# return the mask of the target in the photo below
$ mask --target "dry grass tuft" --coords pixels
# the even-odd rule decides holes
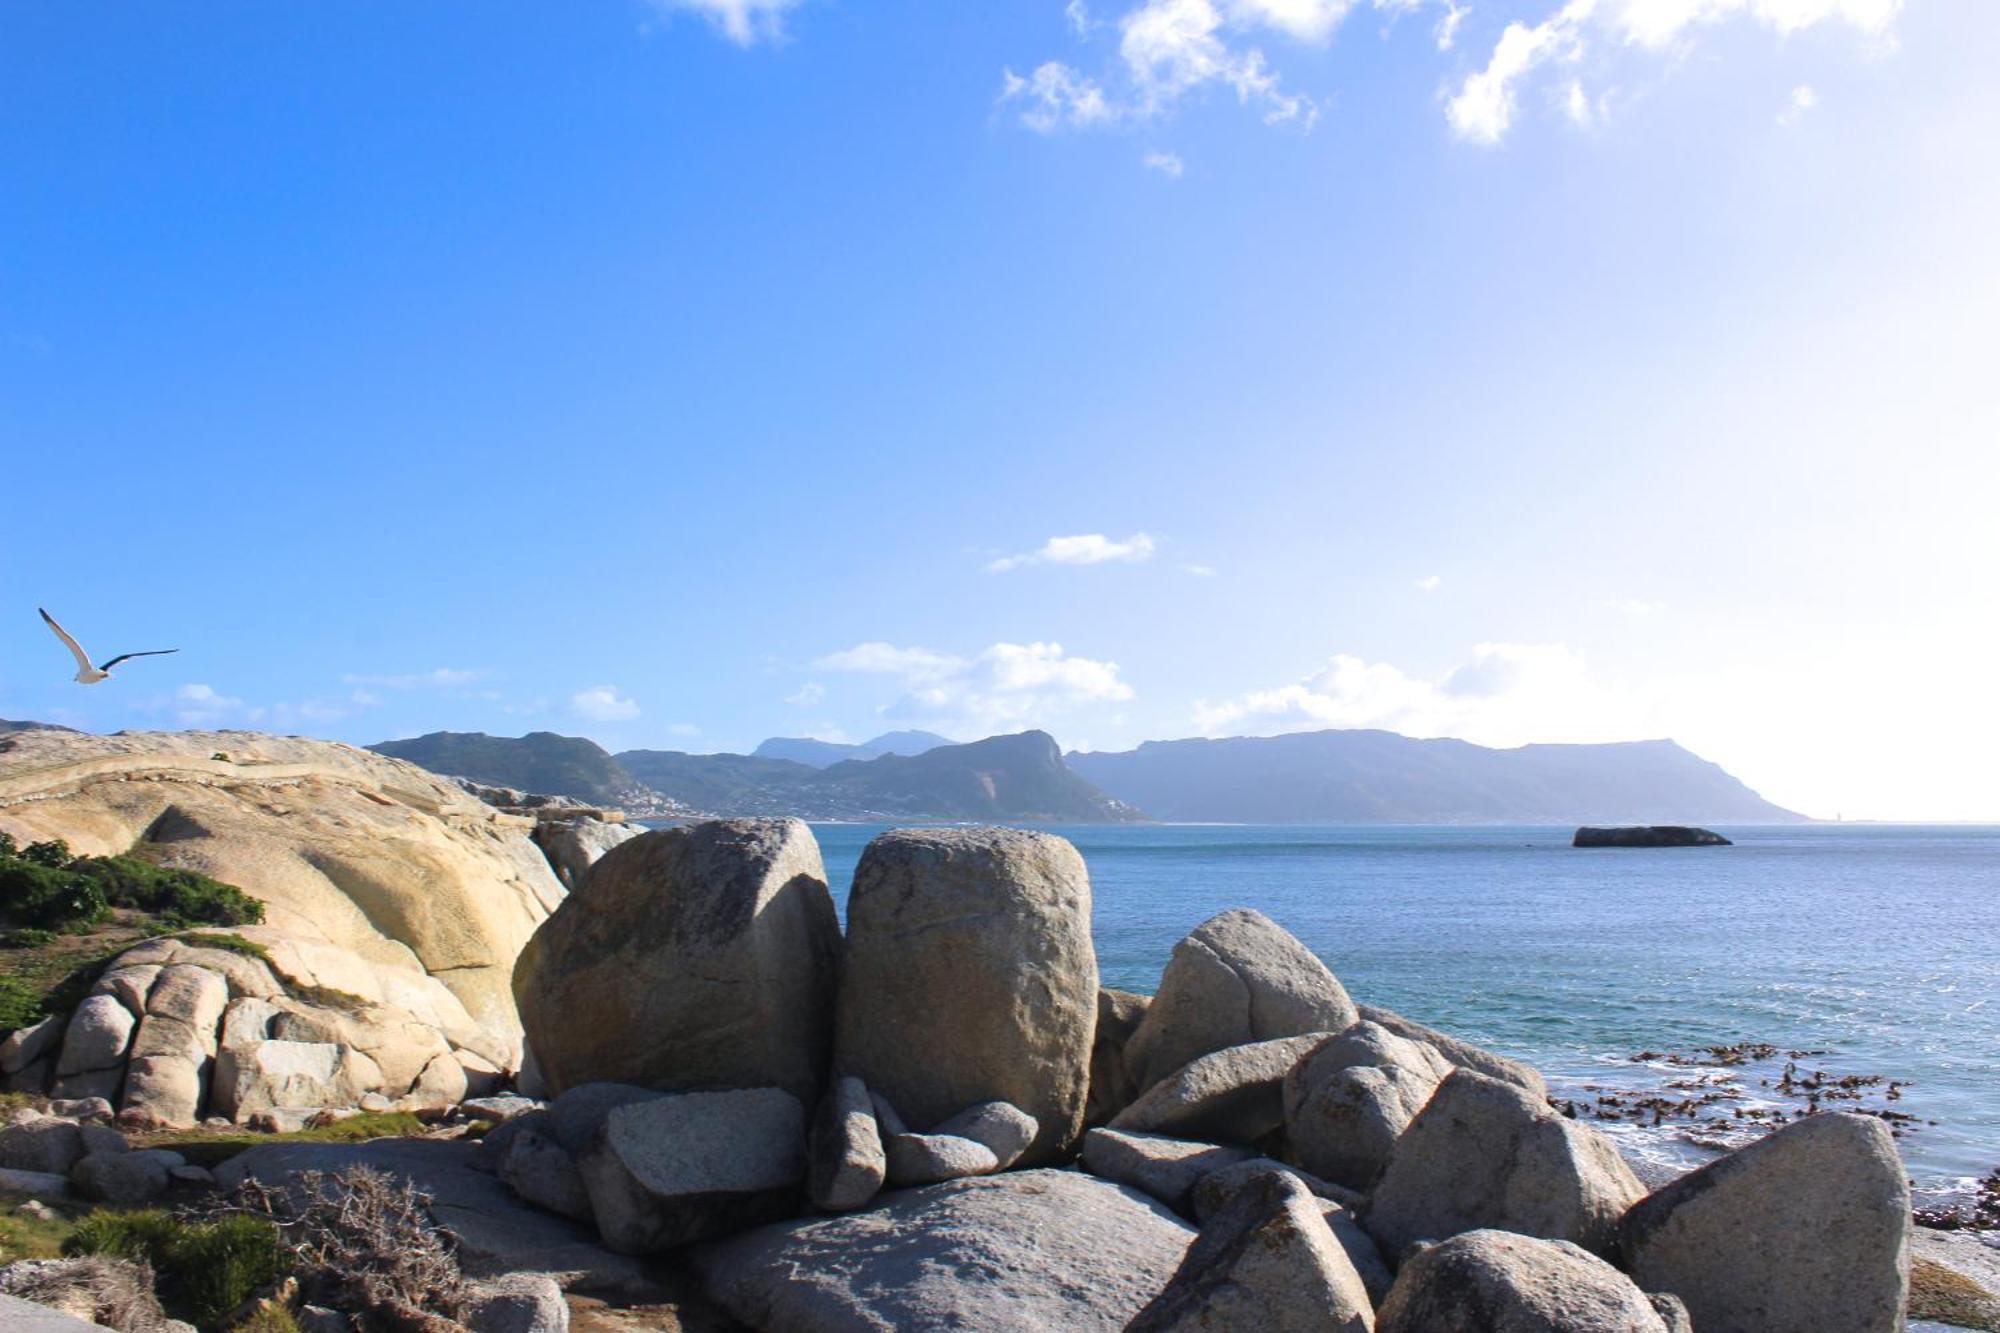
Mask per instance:
[[[1923,1258],[1913,1259],[1908,1313],[1912,1318],[1927,1319],[1991,1333],[2000,1333],[2000,1299],[1980,1284],[1945,1266]]]
[[[154,1293],[154,1275],[146,1263],[97,1255],[82,1257],[17,1263],[0,1275],[0,1291],[123,1333],[164,1333],[171,1324]]]

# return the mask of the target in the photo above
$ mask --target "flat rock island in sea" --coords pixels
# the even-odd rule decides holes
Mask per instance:
[[[1617,827],[1581,827],[1575,833],[1572,846],[1580,848],[1646,848],[1724,846],[1732,845],[1731,840],[1707,829],[1672,825]]]

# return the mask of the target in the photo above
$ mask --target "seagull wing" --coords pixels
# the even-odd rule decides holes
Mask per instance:
[[[94,669],[84,649],[45,609],[37,608],[42,618],[67,647],[76,659],[80,670],[88,671]]]
[[[108,672],[116,665],[132,658],[153,655],[165,655],[178,652],[178,648],[168,650],[154,650],[122,654],[107,661],[98,666],[98,670]]]

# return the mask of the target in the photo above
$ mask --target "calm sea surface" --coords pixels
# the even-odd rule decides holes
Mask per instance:
[[[1803,1050],[1798,1073],[1882,1075],[1911,1085],[1890,1102],[1874,1084],[1865,1103],[1916,1117],[1900,1144],[1921,1190],[1953,1190],[2000,1165],[2000,827],[1873,826],[1724,828],[1736,847],[1632,851],[1571,849],[1568,828],[1180,826],[1057,827],[1085,855],[1093,886],[1095,939],[1104,985],[1152,992],[1174,943],[1208,916],[1235,905],[1259,908],[1292,931],[1331,967],[1353,994],[1536,1064],[1562,1098],[1647,1093],[1690,1079],[1733,1077],[1737,1095],[1720,1110],[1785,1102],[1759,1083],[1779,1079],[1789,1050]],[[1701,1158],[1699,1131],[1607,1124],[1635,1157],[1680,1165]],[[1726,1072],[1631,1059],[1637,1052],[1688,1052],[1743,1042],[1773,1044],[1779,1055]],[[843,909],[855,862],[875,826],[815,825],[837,902]]]

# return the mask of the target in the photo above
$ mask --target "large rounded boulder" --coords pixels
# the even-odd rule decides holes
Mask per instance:
[[[1313,1032],[1338,1033],[1357,1021],[1357,1009],[1339,981],[1301,942],[1264,914],[1250,909],[1232,909],[1209,919],[1175,946],[1156,995],[1125,1048],[1125,1067],[1139,1093],[1199,1057],[1222,1049]]]
[[[807,1105],[815,1104],[824,1078],[841,938],[817,843],[804,823],[794,818],[713,821],[647,833],[610,850],[536,933],[515,968],[515,988],[528,1041],[551,1093],[596,1080],[669,1090],[780,1087]]]
[[[849,901],[846,962],[840,982],[835,1061],[838,1072],[861,1078],[914,1128],[923,1131],[980,1102],[1006,1101],[1034,1118],[1039,1128],[1022,1164],[1045,1164],[1066,1152],[1081,1132],[1097,1010],[1097,966],[1090,935],[1090,888],[1083,860],[1067,840],[1044,833],[998,828],[896,830],[873,839],[859,860]]]
[[[1691,1327],[1679,1302],[1670,1296],[1649,1296],[1612,1265],[1569,1242],[1537,1239],[1498,1230],[1476,1230],[1424,1249],[1405,1263],[1379,1312],[1378,1333],[1672,1333],[1683,1333]]]

